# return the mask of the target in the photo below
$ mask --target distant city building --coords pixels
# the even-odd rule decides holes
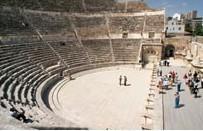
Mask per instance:
[[[177,13],[175,13],[172,18],[172,19],[181,20],[181,15]]]
[[[186,29],[186,31],[188,31],[193,32],[197,26],[198,25],[202,25],[203,27],[203,17],[198,17],[197,13],[199,12],[196,11],[191,11],[191,12],[184,14],[181,15],[181,17],[184,21]]]
[[[194,18],[192,21],[192,23],[196,24],[195,25],[199,24],[203,26],[203,17],[197,17],[199,18]]]
[[[174,34],[184,34],[185,32],[185,25],[182,19],[181,20],[181,15],[177,13],[171,18],[173,19],[168,19],[166,27],[166,30],[167,34],[173,33]]]
[[[199,13],[195,10],[194,10],[190,12],[182,15],[183,18],[184,16],[184,19],[189,20],[197,18],[197,13]]]

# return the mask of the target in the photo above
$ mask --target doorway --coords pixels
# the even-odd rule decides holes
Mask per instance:
[[[171,45],[167,45],[165,48],[165,57],[168,58],[176,56],[175,55],[175,47],[174,46],[170,44]]]

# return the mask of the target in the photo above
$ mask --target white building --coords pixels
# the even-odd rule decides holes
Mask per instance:
[[[177,13],[176,12],[173,16],[173,19],[175,19],[179,21],[181,20],[181,15]]]
[[[185,25],[182,21],[181,19],[181,15],[176,13],[173,17],[173,19],[172,19],[167,22],[166,29],[167,33],[170,33],[168,34],[172,33],[177,34],[175,33],[180,34],[185,33]]]

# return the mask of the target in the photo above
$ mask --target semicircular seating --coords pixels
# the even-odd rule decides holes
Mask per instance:
[[[138,64],[138,60],[140,52],[141,42],[141,38],[130,39],[114,38],[109,37],[111,33],[120,34],[127,30],[131,33],[141,34],[143,27],[144,16],[129,16],[124,14],[118,18],[118,14],[109,16],[102,13],[94,15],[95,14],[72,14],[68,12],[48,12],[41,10],[18,9],[11,6],[19,3],[8,2],[4,1],[5,5],[9,5],[12,7],[4,7],[0,8],[0,92],[0,109],[4,110],[7,114],[12,107],[19,111],[24,109],[26,117],[27,117],[35,121],[29,126],[41,129],[48,127],[58,127],[56,126],[67,127],[76,126],[75,124],[56,116],[46,105],[42,105],[38,99],[38,94],[43,98],[43,94],[39,91],[45,86],[45,82],[49,82],[53,77],[61,77],[62,73],[68,75],[85,70],[118,64]],[[147,17],[146,30],[153,28],[153,30],[162,28],[157,24],[154,26],[149,22],[153,19],[157,19],[155,23],[159,22],[159,16],[153,16],[156,18]],[[90,12],[103,9],[103,6],[97,9],[94,7],[98,5],[95,0],[93,4],[90,0],[85,0],[86,5]],[[108,4],[108,1],[104,0],[103,5]],[[74,6],[80,7],[82,3],[79,3]],[[44,5],[49,1],[45,1],[40,3]],[[27,7],[31,7],[28,3],[24,2]],[[50,10],[47,5],[45,9]],[[74,12],[76,7],[72,7]],[[36,5],[38,3],[34,2],[32,3]],[[110,27],[107,26],[108,23]]]

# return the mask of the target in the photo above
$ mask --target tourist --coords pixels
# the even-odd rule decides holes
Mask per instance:
[[[184,81],[185,79],[185,84],[187,84],[187,78],[188,78],[186,73],[183,77]]]
[[[163,85],[165,89],[168,89],[169,83],[168,79],[166,79],[163,81]]]
[[[199,92],[198,87],[196,83],[193,90],[194,96],[196,98],[197,98],[198,92],[198,90]]]
[[[179,77],[177,73],[175,75],[175,82],[174,80],[175,84],[179,79]]]
[[[159,74],[160,70],[158,68],[157,71],[157,76],[159,76],[160,72]]]
[[[168,65],[167,64],[167,61],[165,59],[164,61],[164,66]]]
[[[194,84],[192,80],[190,78],[188,81],[188,85],[192,95],[193,93],[194,89],[193,91],[194,87]]]
[[[160,90],[161,89],[163,88],[163,81],[160,79],[157,86]]]
[[[159,71],[159,76],[162,76],[162,70]]]
[[[1,97],[0,98],[0,103],[1,107],[6,108],[8,107],[4,104],[3,99],[5,98]]]
[[[203,88],[203,77],[201,80],[201,88]]]
[[[122,83],[122,76],[120,74],[119,80],[119,84],[121,87]]]
[[[174,71],[172,73],[172,79],[173,83],[175,83],[175,79],[176,75]]]
[[[197,77],[199,81],[202,79],[202,76],[200,72],[198,72],[198,76]]]
[[[198,75],[196,71],[195,71],[193,75],[194,80],[197,81],[197,77]]]
[[[180,97],[179,92],[176,92],[175,97],[175,108],[178,108],[179,106],[180,101]]]
[[[61,70],[59,75],[60,75],[61,78],[63,78],[63,70]]]
[[[180,92],[181,90],[180,91],[181,87],[181,81],[179,81],[177,85],[177,92]]]
[[[17,118],[17,110],[13,107],[11,107],[9,111],[10,115],[15,118]]]
[[[185,81],[186,81],[188,77],[187,78],[187,74],[185,74],[183,78]]]
[[[124,76],[124,86],[127,86],[127,78],[128,77]]]
[[[166,61],[167,66],[169,67],[170,63],[171,62]]]
[[[162,66],[162,61],[160,61],[159,64],[159,66]]]
[[[27,121],[25,114],[25,111],[21,108],[20,107],[21,112],[17,111],[14,107],[11,107],[9,113],[10,111],[10,115],[15,118],[21,121],[22,119],[24,123],[25,122]]]
[[[188,75],[190,78],[192,75],[192,71],[190,69]]]

